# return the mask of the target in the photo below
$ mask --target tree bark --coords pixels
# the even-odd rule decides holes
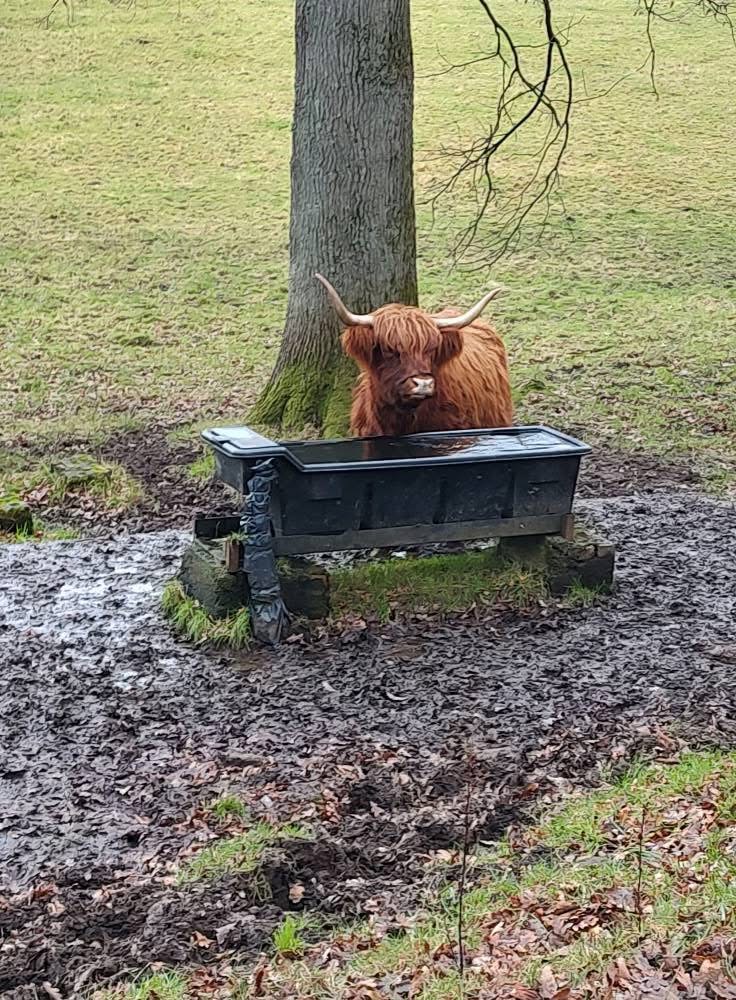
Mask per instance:
[[[365,312],[389,302],[417,303],[415,224],[413,184],[413,71],[409,0],[296,0],[296,68],[291,170],[290,261],[288,304],[282,345],[273,375],[256,407],[253,419],[272,425],[299,427],[312,423],[328,432],[343,431],[347,425],[350,384],[355,376],[352,364],[340,359],[339,324],[314,273],[319,270],[334,284],[351,310]]]

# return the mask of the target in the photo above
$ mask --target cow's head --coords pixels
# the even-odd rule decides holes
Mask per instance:
[[[321,274],[315,276],[323,284],[340,319],[347,327],[342,337],[343,350],[371,375],[384,402],[404,408],[414,408],[435,394],[437,372],[447,363],[462,350],[462,328],[473,322],[501,289],[494,289],[464,314],[459,316],[433,316],[418,308],[394,304],[384,306],[369,314],[355,314],[348,310],[331,284]]]

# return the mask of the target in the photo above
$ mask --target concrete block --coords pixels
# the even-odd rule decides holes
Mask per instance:
[[[609,591],[613,585],[615,566],[615,548],[610,542],[596,536],[589,528],[580,526],[576,530],[574,539],[570,541],[554,536],[547,539],[547,553],[548,579],[550,590],[555,595],[563,594],[577,583],[593,590]]]
[[[198,601],[213,618],[223,618],[245,606],[248,599],[248,593],[244,575],[240,572],[232,573],[225,568],[224,551],[225,540],[213,540],[195,539],[184,554],[179,577],[186,592]]]
[[[609,591],[613,582],[615,562],[615,550],[611,543],[596,536],[590,528],[576,524],[573,539],[566,539],[559,536],[522,536],[499,539],[499,553],[527,569],[544,569],[550,590],[555,595],[565,594],[576,583],[595,590]]]
[[[248,604],[249,592],[245,574],[236,568],[234,561],[237,545],[229,539],[210,539],[196,538],[184,553],[179,578],[186,592],[197,600],[213,618],[224,618]],[[304,559],[291,558],[279,560],[278,570],[283,600],[289,611],[294,615],[311,619],[325,619],[330,613],[329,586],[329,575],[325,569]]]

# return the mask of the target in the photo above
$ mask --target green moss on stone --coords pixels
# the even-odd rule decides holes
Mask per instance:
[[[218,647],[228,647],[234,649],[248,648],[251,640],[251,632],[248,608],[241,608],[225,618],[216,619],[210,616],[198,601],[187,595],[179,581],[172,580],[166,585],[161,601],[162,610],[176,632],[187,640],[200,644],[208,643]]]
[[[353,389],[356,381],[357,373],[356,367],[350,359],[342,358],[338,364],[334,376],[332,388],[326,400],[322,425],[323,436],[327,438],[338,438],[348,436],[349,432],[350,414]]]

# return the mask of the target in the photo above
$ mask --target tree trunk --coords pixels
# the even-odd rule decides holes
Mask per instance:
[[[296,0],[296,69],[291,171],[290,259],[288,305],[282,344],[275,370],[252,415],[260,422],[299,429],[312,423],[329,434],[346,431],[350,389],[355,373],[352,363],[340,357],[338,322],[314,273],[319,270],[334,284],[351,310],[365,312],[389,302],[417,303],[415,225],[413,183],[413,67],[408,0]]]

